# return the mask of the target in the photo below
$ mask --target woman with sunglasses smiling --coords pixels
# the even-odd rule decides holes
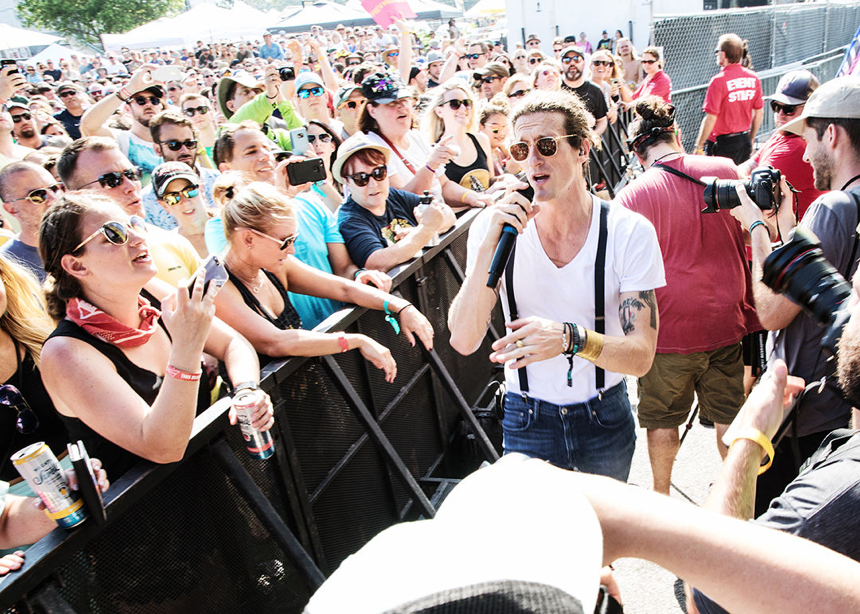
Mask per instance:
[[[660,59],[660,50],[654,46],[645,48],[641,55],[640,61],[646,76],[644,80],[640,83],[634,92],[632,97],[632,101],[652,95],[657,96],[667,103],[671,103],[671,95],[672,83],[670,78],[662,69],[663,65]]]
[[[254,351],[246,341],[214,317],[214,284],[204,293],[204,282],[198,275],[189,287],[169,288],[153,278],[157,271],[148,250],[142,218],[128,215],[107,196],[89,192],[66,194],[44,217],[39,244],[49,277],[46,288],[48,311],[58,326],[43,346],[41,366],[43,381],[73,440],[82,439],[91,455],[98,455],[117,477],[143,458],[159,464],[178,461],[184,456],[196,413],[209,405],[208,385],[201,378],[201,356],[204,351],[225,362],[229,378],[236,386],[256,389],[260,371]],[[271,404],[266,395],[258,391],[253,414],[254,425],[266,431],[273,423]]]
[[[433,89],[421,121],[421,129],[425,137],[434,144],[444,140],[458,151],[458,155],[450,159],[445,166],[445,174],[447,178],[465,188],[482,192],[489,188],[494,172],[494,168],[489,140],[483,133],[478,132],[476,103],[468,87],[462,79],[454,78]]]
[[[386,381],[393,382],[396,375],[396,364],[388,349],[364,334],[320,333],[302,329],[302,320],[291,303],[287,292],[312,295],[386,311],[390,322],[401,327],[409,341],[414,345],[416,336],[428,349],[432,348],[433,330],[426,318],[407,301],[362,284],[324,273],[302,263],[293,257],[298,230],[297,211],[287,196],[272,185],[256,182],[241,188],[222,210],[224,229],[230,247],[224,258],[231,279],[215,299],[219,317],[246,337],[256,349],[262,362],[287,356],[323,356],[358,349],[367,360],[384,372]]]
[[[779,170],[797,192],[796,205],[797,220],[801,219],[808,208],[823,192],[815,189],[812,166],[804,157],[806,146],[805,141],[798,135],[782,130],[784,125],[800,116],[809,97],[819,86],[819,80],[808,70],[799,70],[786,73],[780,80],[773,95],[768,96],[770,108],[773,112],[775,130],[770,137],[749,160],[738,166],[739,176],[743,179],[748,179],[752,171],[757,167],[770,165]]]
[[[30,444],[44,440],[57,455],[64,451],[68,436],[42,381],[39,369],[42,346],[54,327],[46,312],[40,289],[34,277],[12,259],[0,254],[0,382],[4,383],[0,389],[0,475],[0,480],[10,481],[20,477],[10,461],[11,455]]]
[[[189,166],[181,162],[167,162],[155,168],[152,174],[152,188],[158,203],[166,213],[172,216],[177,222],[176,232],[191,243],[200,257],[205,259],[208,255],[205,238],[205,226],[210,217],[202,194],[201,179]]]
[[[495,98],[482,107],[479,123],[481,132],[488,137],[493,154],[494,174],[498,176],[504,173],[516,174],[522,170],[520,164],[511,158],[509,148],[510,123],[508,118],[510,111],[509,106],[501,98]]]
[[[387,173],[387,164],[391,154],[390,149],[376,144],[363,135],[355,135],[342,145],[333,171],[349,188],[349,197],[338,212],[339,226],[352,259],[358,266],[385,272],[412,258],[438,234],[447,231],[454,223],[456,218],[452,209],[437,200],[427,205],[421,205],[421,197],[412,193],[390,188]]]
[[[433,145],[421,132],[413,129],[414,113],[412,92],[407,88],[402,88],[394,78],[384,73],[375,73],[366,77],[362,83],[362,91],[368,101],[359,120],[359,127],[371,140],[392,150],[388,170],[391,187],[421,195],[425,191],[430,191],[437,199],[442,199],[452,207],[482,207],[493,203],[490,198],[448,180],[442,167],[461,152],[452,144],[453,136],[449,135]]]
[[[605,50],[600,49],[591,56],[591,81],[602,89],[607,106],[607,117],[611,125],[617,121],[618,105],[632,101],[630,89],[623,83],[623,77],[615,57]]]
[[[307,131],[310,148],[308,153],[309,157],[317,157],[323,160],[326,171],[326,179],[311,186],[312,190],[319,196],[330,210],[334,213],[340,206],[343,199],[342,188],[338,180],[333,177],[331,169],[337,155],[337,150],[341,143],[341,139],[326,124],[312,119],[307,125]]]

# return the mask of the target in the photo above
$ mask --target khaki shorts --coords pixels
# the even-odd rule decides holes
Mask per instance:
[[[719,424],[730,424],[744,402],[742,348],[740,343],[711,351],[688,354],[656,354],[652,367],[646,375],[638,380],[639,403],[638,408],[638,419],[641,427],[651,429],[679,427],[687,419],[694,399],[694,391],[698,398],[700,416]]]

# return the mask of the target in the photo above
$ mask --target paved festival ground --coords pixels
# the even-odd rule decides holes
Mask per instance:
[[[675,614],[685,611],[679,606],[675,593],[676,576],[655,564],[637,559],[622,559],[615,564],[616,576],[624,602],[625,614]],[[676,499],[691,501],[696,504],[702,504],[707,497],[709,485],[714,481],[720,466],[720,457],[716,450],[714,430],[702,427],[697,420],[680,449],[673,473],[671,496]],[[644,429],[638,429],[636,447],[629,482],[651,488],[651,472],[647,454],[646,435]]]

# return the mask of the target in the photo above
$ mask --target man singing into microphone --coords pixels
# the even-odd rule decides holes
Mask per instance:
[[[635,426],[622,374],[641,376],[648,372],[655,354],[659,318],[653,289],[665,285],[662,259],[654,227],[642,216],[587,193],[584,175],[592,146],[598,141],[589,128],[591,119],[581,102],[569,93],[533,91],[511,116],[516,136],[510,155],[523,165],[534,192],[533,203],[514,191],[474,221],[469,233],[467,276],[448,314],[452,348],[467,355],[481,347],[500,289],[508,334],[494,343],[490,361],[505,364],[507,392],[503,425],[505,452],[518,452],[548,461],[559,467],[606,475],[626,482],[635,446]],[[488,287],[488,274],[505,223],[520,233],[499,283]]]

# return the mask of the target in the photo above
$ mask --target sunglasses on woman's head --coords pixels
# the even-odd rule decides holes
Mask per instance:
[[[200,193],[199,186],[192,184],[182,190],[175,192],[165,192],[161,198],[168,206],[173,206],[178,205],[182,198],[191,199],[197,197]]]
[[[267,234],[252,228],[248,228],[253,232],[265,238],[267,238],[279,244],[279,250],[284,251],[297,240],[299,234],[297,233],[283,239],[279,239]]]
[[[564,135],[557,137],[543,137],[537,140],[534,144],[537,150],[542,156],[547,157],[553,156],[557,153],[558,147],[557,141],[561,139],[568,138],[577,137],[577,135]],[[510,148],[511,157],[518,162],[524,161],[529,156],[530,146],[527,142],[519,142],[511,145]]]
[[[472,100],[466,99],[461,100],[459,99],[453,99],[446,101],[442,102],[440,106],[449,105],[452,110],[459,110],[461,106],[465,107],[467,109],[471,108],[472,104]]]
[[[145,232],[146,229],[144,219],[138,216],[131,216],[126,224],[116,221],[111,221],[107,222],[81,242],[71,253],[77,252],[98,235],[103,234],[106,239],[111,243],[118,246],[125,245],[128,241],[129,237],[128,230],[133,230],[140,233]]]
[[[377,181],[383,181],[387,176],[387,166],[377,166],[369,173],[361,172],[348,175],[343,175],[343,177],[351,179],[357,187],[364,187],[368,185],[371,177]]]
[[[22,200],[29,200],[32,204],[37,205],[44,204],[47,200],[49,191],[54,194],[56,194],[64,190],[64,186],[61,184],[54,184],[45,188],[35,189],[31,191],[24,197],[12,200],[7,202],[14,202]]]
[[[194,117],[198,113],[202,115],[206,115],[210,110],[208,106],[203,105],[198,107],[191,107],[183,109],[184,114],[189,117]]]
[[[325,133],[317,135],[308,134],[307,139],[309,144],[313,144],[317,139],[322,143],[330,143],[332,140],[332,135]]]
[[[140,171],[137,167],[133,167],[120,172],[110,172],[104,174],[95,180],[82,185],[79,189],[97,182],[104,188],[112,189],[118,187],[123,183],[124,177],[132,181],[138,181],[142,178]]]
[[[20,392],[14,385],[4,385],[0,387],[0,406],[6,406],[15,411],[17,415],[16,420],[16,430],[21,434],[27,435],[33,433],[38,429],[40,424],[38,418]]]
[[[298,90],[297,94],[299,98],[303,99],[307,99],[312,95],[315,97],[319,97],[323,95],[323,87],[315,87],[313,88]]]

